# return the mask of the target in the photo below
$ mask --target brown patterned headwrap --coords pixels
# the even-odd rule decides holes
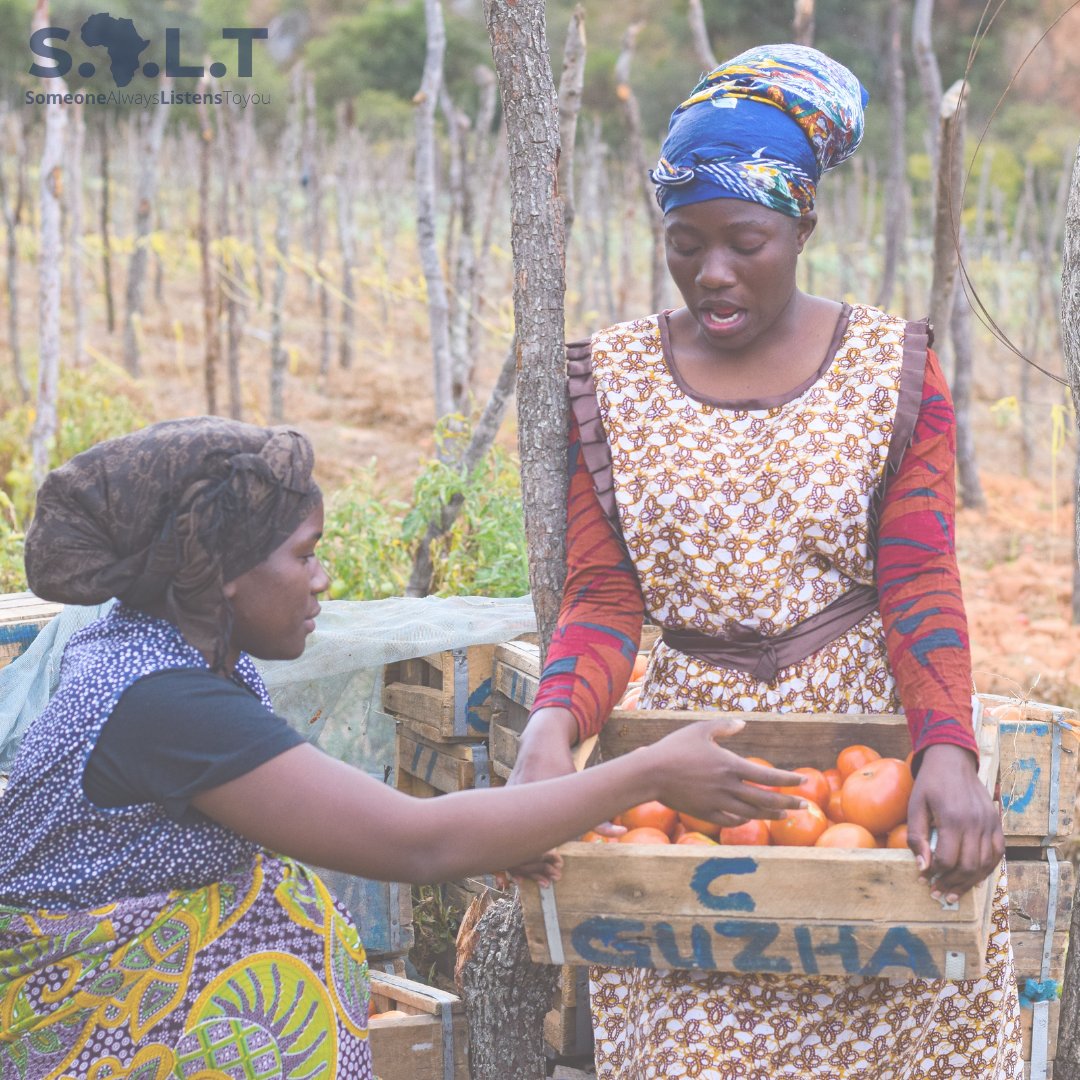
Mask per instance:
[[[25,565],[30,588],[43,599],[72,604],[97,604],[114,597],[139,608],[165,601],[165,616],[179,627],[190,643],[212,657],[212,666],[219,668],[226,654],[231,620],[222,585],[260,563],[296,529],[322,499],[312,476],[313,449],[303,433],[284,427],[265,428],[217,417],[166,421],[90,448],[48,475],[38,494],[35,515],[25,539]]]

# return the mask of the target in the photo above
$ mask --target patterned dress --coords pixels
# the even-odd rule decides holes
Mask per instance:
[[[205,818],[192,823],[174,821],[155,803],[105,810],[90,803],[82,793],[82,770],[100,731],[123,691],[142,674],[206,663],[171,624],[119,606],[72,638],[65,653],[59,690],[20,746],[9,788],[0,804],[0,1080],[164,1080],[171,1077],[372,1079],[367,1032],[368,986],[365,954],[355,927],[315,874],[289,859],[278,858]],[[242,656],[235,676],[270,706],[266,691],[249,658]]]
[[[611,457],[613,488],[626,555],[612,559],[612,538],[582,524],[599,510],[571,504],[571,534],[593,537],[575,557],[591,569],[568,582],[563,615],[534,708],[573,700],[583,731],[594,726],[620,685],[618,664],[605,665],[604,658],[634,650],[633,631],[605,632],[598,612],[624,592],[631,571],[644,609],[661,626],[725,637],[748,629],[772,636],[821,611],[855,583],[877,583],[890,628],[875,611],[800,663],[781,669],[771,681],[699,660],[659,642],[652,655],[641,700],[643,708],[893,713],[905,702],[915,747],[948,741],[971,747],[968,663],[959,597],[946,574],[926,573],[913,584],[911,551],[927,545],[894,523],[912,516],[949,540],[944,561],[955,567],[951,538],[951,491],[935,494],[932,480],[914,488],[902,479],[884,507],[877,505],[901,390],[905,323],[872,308],[855,307],[841,319],[840,330],[817,376],[781,399],[741,404],[702,402],[684,386],[669,358],[662,316],[621,324],[593,337],[592,363],[596,397]],[[592,986],[598,1077],[630,1080],[689,1077],[771,1079],[780,1076],[1012,1080],[1021,1076],[1019,1021],[1003,877],[996,894],[986,976],[962,982],[595,969]],[[912,454],[935,433],[951,442],[951,408],[927,389],[941,376],[930,355]],[[917,696],[897,685],[900,674],[909,688],[913,667],[922,679]],[[571,642],[585,661],[578,670],[567,654]]]

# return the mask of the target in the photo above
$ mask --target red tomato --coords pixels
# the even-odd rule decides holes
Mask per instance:
[[[906,822],[890,830],[886,838],[884,846],[887,848],[904,849],[908,849],[908,828]]]
[[[676,841],[676,845],[700,845],[717,846],[717,841],[700,832],[691,831],[686,833]]]
[[[603,836],[593,830],[589,830],[579,838],[581,842],[596,843],[608,843],[617,842],[618,837],[611,837]]]
[[[636,686],[627,690],[617,707],[624,710],[634,710],[638,709],[641,692],[641,686]]]
[[[622,825],[631,830],[646,827],[656,828],[670,838],[679,818],[676,812],[658,801],[653,800],[631,808],[620,815]]]
[[[842,749],[837,758],[837,768],[844,780],[854,771],[874,760],[879,759],[881,755],[870,747],[859,744],[853,744]]]
[[[772,844],[768,825],[764,820],[752,819],[738,826],[722,828],[719,835],[721,845],[766,846]]]
[[[671,834],[671,838],[672,842],[678,842],[688,831],[683,822],[680,819],[676,824]]]
[[[799,767],[791,770],[808,778],[803,784],[786,787],[777,787],[777,791],[784,794],[803,798],[818,805],[824,812],[827,808],[830,792],[828,781],[821,771],[811,767]]]
[[[634,683],[641,681],[644,677],[647,667],[649,659],[649,653],[640,652],[636,655],[629,682]]]
[[[884,835],[906,819],[908,802],[913,784],[912,773],[904,761],[892,758],[880,758],[851,773],[845,780],[841,795],[842,808],[846,821],[862,825],[875,835]]]
[[[697,818],[690,815],[679,812],[678,817],[680,822],[685,828],[688,831],[701,833],[710,837],[715,837],[719,834],[720,828],[719,824],[702,819]]]
[[[805,808],[785,811],[785,818],[769,821],[768,826],[772,842],[777,845],[788,846],[812,846],[828,827],[829,821],[819,806],[811,801]]]
[[[822,771],[822,773],[829,785],[830,793],[839,792],[843,782],[843,777],[838,768],[833,767]]]
[[[650,827],[640,827],[631,830],[621,836],[618,842],[628,844],[670,844],[670,840],[666,833],[658,829]]]
[[[879,846],[875,837],[866,829],[862,826],[850,823],[838,823],[830,826],[816,839],[815,846],[822,847],[849,848],[875,848]]]

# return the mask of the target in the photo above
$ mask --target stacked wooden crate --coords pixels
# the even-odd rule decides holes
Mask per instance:
[[[469,1080],[467,1024],[463,1004],[457,996],[417,982],[385,974],[372,973],[369,1034],[374,1069],[381,1080]]]
[[[5,666],[25,651],[38,634],[61,609],[62,605],[42,600],[29,592],[0,595],[0,668]]]
[[[1010,899],[1010,921],[1024,1037],[1025,1076],[1035,1080],[1052,1078],[1058,1037],[1059,997],[1064,970],[1073,895],[1073,866],[1060,853],[1060,846],[1076,829],[1075,812],[1080,762],[1080,725],[1074,710],[980,694],[987,716],[998,724],[1001,749],[1000,788],[1007,853]]]

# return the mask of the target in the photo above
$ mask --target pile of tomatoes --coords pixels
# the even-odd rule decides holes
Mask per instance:
[[[636,844],[771,845],[853,848],[907,848],[907,807],[913,784],[909,759],[884,758],[872,748],[858,744],[845,747],[838,755],[835,767],[821,770],[807,766],[790,770],[808,777],[804,783],[796,787],[774,789],[806,800],[806,808],[786,811],[782,820],[752,820],[731,829],[675,811],[657,801],[640,804],[614,819],[614,823],[628,829],[618,840],[590,832],[581,837],[585,841]],[[749,761],[771,768],[771,762],[752,756]]]

